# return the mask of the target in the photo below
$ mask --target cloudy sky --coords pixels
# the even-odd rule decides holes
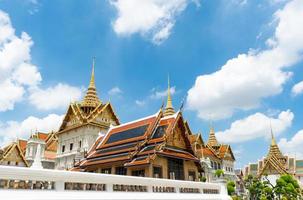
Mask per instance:
[[[222,142],[231,144],[237,159],[237,167],[241,167],[246,163],[255,161],[265,155],[268,149],[271,122],[273,131],[284,153],[303,158],[303,106],[303,0],[133,0],[94,0],[90,1],[70,0],[22,0],[0,0],[0,144],[4,144],[16,138],[27,138],[34,130],[48,131],[57,129],[69,103],[73,101],[81,100],[89,81],[92,62],[92,57],[96,56],[96,83],[99,95],[104,102],[111,101],[121,121],[125,122],[157,112],[165,98],[168,73],[171,81],[174,105],[177,111],[183,99],[185,103],[184,114],[194,133],[202,132],[203,138],[207,142],[210,121],[214,124],[218,139]]]

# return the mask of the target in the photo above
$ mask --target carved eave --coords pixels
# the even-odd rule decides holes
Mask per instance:
[[[103,112],[107,109],[109,110],[109,112],[113,114],[114,118],[114,120],[118,126],[120,123],[120,122],[110,102],[109,102],[105,104],[99,104],[90,114],[87,118],[87,121],[90,122],[96,118],[97,117]]]
[[[233,153],[230,145],[227,145],[226,151],[225,151],[223,159],[226,158],[227,153],[230,153],[231,156],[233,161],[235,161],[235,157]]]
[[[73,114],[74,114],[79,121],[82,122],[84,117],[83,116],[81,112],[82,111],[78,111],[80,110],[76,108],[78,107],[76,103],[71,103],[73,104],[70,104],[65,115],[61,125],[59,129],[59,133],[60,132],[65,129],[68,122],[69,117]]]
[[[213,148],[211,148],[213,147],[208,144],[207,143],[205,148],[207,148],[214,154],[216,158],[220,159],[220,157],[218,155],[217,151]]]
[[[165,134],[167,134],[167,137],[169,137],[173,136],[175,128],[179,125],[180,125],[182,135],[184,139],[186,146],[186,148],[190,150],[192,154],[194,154],[190,141],[186,132],[186,128],[183,117],[181,112],[178,112],[176,117],[175,118],[175,119],[172,126]]]

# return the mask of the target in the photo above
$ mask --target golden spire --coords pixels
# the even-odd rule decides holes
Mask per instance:
[[[168,77],[168,82],[167,97],[167,101],[164,113],[164,117],[165,116],[173,115],[175,113],[172,103],[172,101],[170,89],[172,88],[170,88],[170,84],[169,75]]]
[[[85,96],[83,101],[82,102],[82,107],[93,108],[97,106],[101,103],[102,103],[98,97],[95,84],[95,77],[94,73],[95,63],[95,58],[93,58],[92,72],[90,82]]]
[[[216,138],[214,128],[212,124],[212,121],[210,125],[210,130],[209,134],[208,143],[206,143],[210,146],[218,146],[219,144]]]
[[[283,157],[283,156],[276,142],[273,132],[271,125],[270,124],[271,132],[271,144],[269,150],[268,156],[270,155],[274,155],[278,158]]]
[[[272,128],[271,124],[270,122],[271,134],[271,146],[277,145],[275,140]]]

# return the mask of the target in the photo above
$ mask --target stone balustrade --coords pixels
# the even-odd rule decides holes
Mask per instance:
[[[226,188],[223,184],[173,180],[149,178],[103,174],[54,170],[4,166],[0,166],[0,196],[7,200],[12,199],[20,199],[24,200],[29,199],[71,199],[75,200],[85,199],[146,199],[190,199],[194,200],[213,199],[231,199],[227,194]],[[121,198],[112,198],[119,194]]]

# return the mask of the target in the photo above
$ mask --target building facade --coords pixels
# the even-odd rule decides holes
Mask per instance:
[[[94,66],[93,62],[93,66],[91,78],[86,94],[82,102],[71,103],[68,108],[67,112],[64,118],[59,130],[57,134],[58,138],[57,154],[56,159],[56,169],[69,169],[73,167],[76,160],[82,159],[86,153],[93,145],[98,137],[98,136],[103,135],[106,133],[111,125],[118,125],[119,121],[110,103],[103,103],[98,97],[95,85]]]

